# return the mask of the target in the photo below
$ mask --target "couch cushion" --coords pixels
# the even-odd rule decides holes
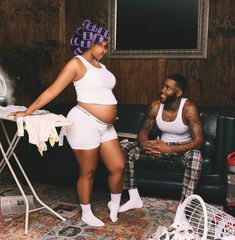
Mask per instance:
[[[201,119],[203,127],[203,134],[206,135],[212,136],[216,137],[216,133],[217,121],[218,117],[221,113],[223,110],[222,108],[218,107],[208,107],[202,106],[198,108],[200,109],[199,110]]]
[[[201,148],[202,154],[203,152],[203,157],[206,158],[213,158],[215,155],[215,149],[216,151],[215,146],[216,142],[214,141],[216,140],[214,136],[206,135],[205,134],[203,144]]]
[[[167,173],[179,173],[183,174],[184,172],[184,167],[177,161],[162,160],[164,159],[160,160],[154,161],[148,161],[146,164],[146,161],[140,160],[136,161],[135,164],[138,169],[155,170],[157,173],[157,171],[161,171]],[[203,162],[202,171],[203,174],[210,174],[214,168],[213,167],[213,158],[203,158]]]
[[[118,115],[119,119],[115,122],[115,128],[117,131],[118,132],[123,132],[128,133],[137,134],[140,127],[144,118],[145,114],[147,110],[147,106],[146,105],[126,104],[122,104],[118,105]]]

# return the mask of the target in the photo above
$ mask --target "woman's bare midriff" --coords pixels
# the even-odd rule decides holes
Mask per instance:
[[[79,102],[78,101],[78,105],[83,108],[96,117],[103,122],[111,124],[114,123],[117,117],[117,105],[110,105],[94,104]]]

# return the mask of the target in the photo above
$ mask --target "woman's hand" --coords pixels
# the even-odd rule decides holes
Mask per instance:
[[[29,115],[25,112],[27,111],[19,111],[17,112],[13,112],[8,115],[10,116],[14,116],[15,120],[17,117],[23,117]]]

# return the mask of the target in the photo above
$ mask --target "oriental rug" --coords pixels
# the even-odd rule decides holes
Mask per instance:
[[[155,232],[158,226],[161,225],[168,227],[173,223],[176,209],[178,202],[173,200],[168,200],[149,197],[143,197],[144,207],[140,209],[132,210],[122,213],[118,215],[119,220],[113,224],[109,218],[109,214],[107,204],[109,200],[109,194],[104,192],[99,192],[95,191],[92,196],[92,207],[95,215],[105,223],[104,227],[94,228],[96,227],[90,227],[82,222],[80,212],[69,218],[64,222],[45,211],[38,211],[30,213],[29,218],[29,223],[28,234],[24,236],[24,230],[25,214],[17,215],[4,216],[0,212],[0,240],[67,240],[69,239],[74,240],[141,240],[147,239],[151,234]],[[34,188],[41,200],[50,206],[52,204],[58,201],[67,202],[77,204],[77,199],[75,189],[63,186],[57,186],[35,182],[32,182]],[[10,175],[0,174],[0,192],[4,189],[15,189],[17,192],[17,187]],[[34,200],[35,207],[38,207],[35,198]],[[26,187],[26,193],[31,194]],[[127,199],[123,199],[125,202]]]

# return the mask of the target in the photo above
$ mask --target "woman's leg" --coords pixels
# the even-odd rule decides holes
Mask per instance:
[[[86,223],[91,226],[102,226],[105,224],[104,223],[94,216],[91,210],[90,205],[90,197],[93,185],[93,179],[94,173],[97,167],[98,159],[98,153],[99,151],[97,147],[96,149],[84,150],[73,150],[77,160],[79,167],[79,177],[77,183],[77,191],[82,210],[82,220]]]
[[[114,140],[107,141],[102,143],[100,147],[100,151],[101,157],[105,165],[109,172],[108,182],[111,193],[111,200],[108,204],[108,206],[110,210],[110,217],[113,222],[114,222],[118,220],[117,216],[120,204],[121,197],[121,193],[123,188],[123,180],[125,164],[125,159],[120,146],[118,139],[114,139]]]
[[[107,141],[102,143],[100,147],[100,151],[101,157],[105,165],[109,172],[109,176],[108,181],[111,193],[121,193],[123,188],[123,179],[125,164],[125,159],[120,146],[118,139],[114,139],[114,140]]]

